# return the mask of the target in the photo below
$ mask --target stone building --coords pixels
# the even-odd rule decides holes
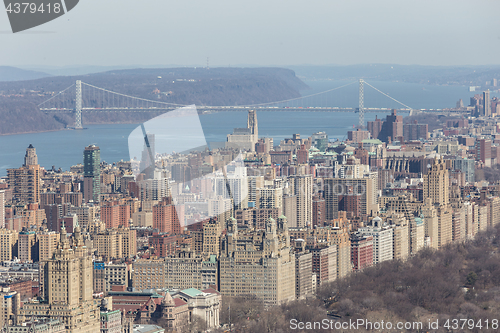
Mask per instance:
[[[232,296],[254,294],[268,305],[277,305],[287,301],[295,299],[295,260],[290,245],[290,238],[288,232],[288,224],[285,217],[281,216],[278,220],[268,219],[265,230],[238,231],[237,220],[232,218],[227,221],[227,233],[222,241],[220,263],[220,291],[223,295]]]

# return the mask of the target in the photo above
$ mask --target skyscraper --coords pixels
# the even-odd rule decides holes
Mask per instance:
[[[386,142],[393,141],[403,136],[403,118],[401,115],[397,115],[397,110],[393,109],[390,116],[389,114],[383,123],[378,137],[381,141]]]
[[[436,159],[432,165],[429,165],[428,173],[424,177],[424,198],[430,198],[432,204],[444,205],[444,206],[448,205],[449,199],[449,177],[448,172],[445,161]]]
[[[83,238],[79,227],[77,226],[74,232],[74,241],[69,241],[65,228],[61,228],[59,244],[52,258],[40,263],[40,301],[35,301],[23,304],[19,317],[21,321],[31,318],[46,317],[53,319],[57,318],[63,321],[66,327],[66,332],[77,333],[86,333],[99,332],[100,328],[99,319],[99,301],[93,299],[93,279],[92,258],[87,255],[87,249],[83,243]]]
[[[490,96],[490,92],[491,91],[487,90],[483,92],[483,115],[487,117],[491,116],[491,107]]]
[[[0,244],[3,244],[0,248],[0,261],[6,261],[11,260],[15,257],[18,257],[18,233],[16,230],[12,230],[0,228]]]
[[[484,163],[484,166],[489,167],[491,167],[491,140],[482,138],[483,139],[480,139],[476,140],[475,144],[476,156],[476,161],[480,161]]]
[[[361,214],[365,215],[369,215],[378,211],[377,188],[378,181],[375,172],[368,172],[361,177],[345,178],[325,178],[325,190],[326,220],[331,220],[338,217],[339,203],[342,199],[342,196],[356,196],[359,198],[348,197],[342,208],[351,207],[359,207]],[[359,203],[355,202],[359,199]]]
[[[434,163],[429,166],[429,171],[424,177],[424,204],[423,209],[426,227],[426,236],[430,238],[432,247],[439,249],[452,241],[452,209],[449,205],[449,174],[446,166],[446,162],[442,159],[435,159]]]
[[[0,306],[1,313],[0,314],[0,324],[2,328],[15,324],[14,317],[18,313],[21,302],[20,295],[17,291],[11,290],[8,288],[0,288],[0,295],[2,302]]]
[[[24,162],[24,166],[35,165],[39,164],[38,163],[36,152],[36,149],[30,144],[26,151]]]
[[[297,197],[296,206],[296,225],[290,225],[293,227],[306,227],[309,223],[312,227],[313,216],[312,218],[312,210],[313,180],[312,175],[296,175],[290,177],[291,182],[293,182],[294,195]]]
[[[162,199],[163,200],[153,207],[153,228],[158,229],[159,232],[164,233],[166,232],[172,234],[180,234],[181,230],[181,224],[183,224],[184,219],[183,217],[182,206],[180,205],[176,207],[172,202],[172,197],[167,197]]]
[[[324,152],[328,146],[328,134],[327,134],[324,132],[318,132],[313,134],[312,133],[311,139],[312,137],[312,142],[313,146],[320,150],[322,152]]]
[[[87,146],[84,151],[84,198],[85,202],[89,202],[91,199],[94,202],[100,202],[100,148],[94,145]]]
[[[255,145],[258,141],[258,125],[257,118],[255,110],[249,110],[248,115],[247,124],[247,128],[234,128],[233,134],[229,134],[227,137],[226,147],[231,148],[236,148],[248,150],[255,151]]]
[[[249,110],[248,115],[247,126],[250,130],[250,131],[253,136],[252,141],[254,144],[257,143],[258,139],[258,125],[256,111],[254,110]]]
[[[19,233],[18,244],[18,249],[19,259],[24,262],[28,262],[33,261],[33,262],[38,261],[38,252],[35,245],[36,241],[36,236],[35,231],[24,230]]]
[[[155,134],[146,134],[144,145],[141,157],[140,164],[140,172],[145,174],[145,179],[154,179],[155,163],[155,157],[156,153],[155,148]]]
[[[230,218],[227,222],[227,233],[222,239],[219,271],[220,287],[220,293],[231,297],[252,294],[263,301],[267,305],[278,305],[286,302],[295,299],[295,260],[290,245],[290,239],[286,217],[282,216],[276,221],[270,217],[267,221],[264,230],[259,230],[253,235],[244,230],[239,231],[236,219]],[[246,246],[248,239],[256,239],[252,246]]]
[[[4,190],[0,190],[0,228],[4,228],[5,226],[5,192]]]
[[[40,166],[38,165],[36,151],[34,147],[30,144],[26,151],[24,165],[17,169],[9,169],[7,170],[9,186],[13,189],[13,197],[14,201],[24,203],[38,203],[40,200]]]

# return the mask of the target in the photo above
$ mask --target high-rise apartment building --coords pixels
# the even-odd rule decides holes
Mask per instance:
[[[113,286],[119,286],[127,288],[131,286],[131,276],[132,264],[124,263],[120,264],[116,264],[106,263],[99,261],[95,261],[93,264],[93,271],[94,275],[93,282],[94,293],[108,292],[111,291]]]
[[[0,261],[8,261],[12,260],[14,256],[18,257],[18,232],[15,230],[4,229],[0,229]]]
[[[256,208],[278,208],[279,212],[281,216],[283,204],[282,202],[283,196],[283,191],[281,187],[274,188],[270,188],[266,187],[264,188],[257,189],[256,204]]]
[[[420,139],[427,140],[429,137],[428,128],[428,124],[418,124],[415,120],[415,123],[411,123],[405,124],[403,126],[403,133],[404,139],[406,142],[414,140],[422,140]]]
[[[136,260],[133,264],[133,288],[139,291],[148,289],[163,288],[177,289],[192,288],[207,288],[217,285],[218,271],[218,263],[215,255],[208,256],[208,260],[204,260],[201,256],[197,256],[189,248],[185,248],[174,256],[160,259],[151,259],[147,260],[143,259]]]
[[[403,118],[401,115],[397,115],[397,110],[393,109],[390,115],[387,116],[385,121],[382,123],[382,127],[378,137],[381,141],[386,142],[393,141],[403,137]]]
[[[351,256],[350,225],[349,221],[346,217],[346,212],[338,212],[338,218],[333,220],[333,226],[331,230],[332,237],[330,241],[331,245],[336,245],[337,253],[337,278],[342,278],[348,276],[352,271],[351,260]]]
[[[295,273],[296,291],[295,295],[296,299],[301,299],[306,297],[312,294],[315,289],[315,286],[313,286],[313,280],[310,278],[313,274],[312,266],[313,268],[313,253],[295,253]],[[335,275],[336,277],[336,270]]]
[[[138,186],[138,193],[134,194],[134,196],[138,197],[140,201],[147,201],[156,200],[158,201],[165,197],[170,196],[171,194],[168,184],[168,178],[163,178],[156,174],[156,178],[145,179],[136,183]]]
[[[354,271],[362,270],[367,267],[371,267],[373,264],[373,236],[369,235],[364,235],[357,233],[353,233],[351,236],[351,259],[352,267]]]
[[[92,298],[93,287],[93,279],[92,258],[87,255],[88,251],[83,243],[83,238],[79,227],[77,226],[74,232],[74,239],[71,243],[64,227],[61,228],[60,237],[57,249],[52,259],[40,263],[40,295],[41,301],[35,301],[24,304],[20,311],[20,320],[33,319],[44,317],[51,319],[59,319],[64,322],[68,333],[94,333],[100,331],[99,301]]]
[[[439,221],[437,211],[435,207],[432,203],[432,198],[426,198],[422,207],[422,213],[425,223],[425,237],[427,241],[429,246],[433,248],[438,249],[439,240],[438,237]]]
[[[18,292],[14,291],[9,288],[0,288],[0,297],[2,301],[0,304],[0,327],[5,328],[8,326],[15,325],[16,323],[15,317],[18,315],[20,309],[21,303],[20,295]]]
[[[320,150],[321,152],[325,152],[325,151],[328,146],[328,134],[325,132],[318,132],[311,135],[312,142],[312,145],[316,148]]]
[[[23,203],[38,203],[40,200],[40,167],[37,162],[36,149],[30,144],[26,151],[24,165],[17,169],[8,169],[7,171],[9,187],[13,189],[13,201]]]
[[[108,201],[101,204],[101,211],[100,216],[102,221],[106,224],[106,228],[116,228],[120,226],[127,227],[129,226],[129,221],[131,217],[130,212],[130,206],[126,203],[118,201]]]
[[[121,226],[116,229],[114,229],[118,232],[116,233],[121,235],[122,241],[122,256],[125,258],[130,258],[134,257],[137,253],[137,237],[136,235],[137,231],[128,227],[125,227]]]
[[[301,145],[301,147],[297,150],[296,159],[297,164],[307,164],[309,159],[309,152],[305,147],[305,145]]]
[[[71,206],[69,213],[71,215],[76,214],[77,216],[79,226],[83,229],[88,228],[97,218],[100,208],[98,205],[89,205],[85,204],[79,207]]]
[[[216,217],[220,221],[224,221],[233,215],[233,202],[231,199],[222,197],[223,196],[218,196],[207,200],[208,206],[208,217]]]
[[[30,144],[26,151],[24,162],[24,166],[34,165],[38,165],[38,162],[36,153],[36,149]]]
[[[5,192],[4,190],[0,190],[0,228],[4,228],[5,226]]]
[[[465,173],[465,181],[468,182],[474,182],[475,180],[475,162],[473,159],[461,158],[457,157],[453,162],[453,168],[456,170],[460,170],[464,175]]]
[[[38,247],[39,253],[39,261],[44,262],[42,261],[47,261],[52,258],[57,248],[59,238],[59,234],[54,231],[50,231],[46,230],[37,234]]]
[[[277,222],[273,219],[268,219],[265,230],[260,230],[250,234],[239,232],[236,219],[230,219],[227,223],[227,232],[221,243],[220,272],[220,291],[223,295],[234,296],[251,294],[263,300],[266,305],[277,305],[295,299],[296,288],[295,277],[295,260],[290,247],[290,240],[286,218],[284,216],[279,218]],[[249,247],[244,245],[252,239],[258,242]]]
[[[317,277],[316,281],[318,286],[323,283],[335,281],[337,278],[337,255],[337,245],[328,245],[326,246],[319,246],[313,247],[309,249],[312,255],[312,271]]]
[[[373,121],[368,121],[367,124],[367,130],[369,131],[372,138],[377,139],[382,129],[382,127],[383,121],[376,116],[375,120]]]
[[[373,263],[376,264],[393,259],[393,229],[385,223],[384,223],[380,217],[376,217],[371,220],[371,225],[357,229],[361,235],[372,236],[373,238]]]
[[[326,178],[324,181],[324,193],[326,205],[326,220],[332,220],[338,217],[339,206],[339,202],[343,197],[347,197],[347,207],[355,208],[365,215],[369,215],[378,211],[377,187],[378,181],[376,172],[370,172],[362,178]],[[344,203],[344,210],[346,206]]]
[[[248,114],[247,123],[247,128],[249,128],[253,138],[254,146],[256,142],[257,144],[258,138],[258,124],[256,112],[255,110],[249,110]]]
[[[476,140],[475,144],[476,156],[476,161],[480,161],[487,167],[491,167],[491,140],[482,138],[484,139],[480,139]]]
[[[181,210],[181,206],[175,206],[172,202],[171,197],[167,197],[157,204],[158,205],[153,206],[153,228],[157,229],[161,233],[179,234],[181,231],[181,221],[183,225],[183,217],[180,221],[179,215],[177,210]]]
[[[490,92],[491,91],[487,90],[483,92],[483,115],[487,117],[490,117],[491,115],[491,107]]]
[[[102,232],[95,234],[93,238],[94,242],[94,246],[97,250],[97,255],[102,257],[106,260],[117,259],[121,259],[123,256],[123,235],[117,232],[117,229],[109,229]]]
[[[264,176],[262,175],[250,175],[247,177],[248,189],[248,202],[256,202],[257,189],[265,187],[264,186]],[[254,171],[256,170],[251,170]]]
[[[312,199],[312,206],[313,210],[312,223],[313,227],[316,226],[324,226],[324,224],[326,217],[326,206],[325,201],[321,196],[317,195],[314,195]]]
[[[214,181],[215,181],[215,192],[216,196],[220,196],[226,199],[232,199],[233,201],[234,209],[243,209],[248,207],[248,183],[246,171],[245,167],[236,166],[232,172],[228,172],[226,177],[222,175],[216,177]]]
[[[238,148],[247,150],[251,151],[255,151],[255,145],[258,141],[258,125],[256,111],[254,110],[249,110],[248,115],[247,124],[247,128],[235,128],[232,134],[227,135],[227,140],[226,147],[233,148]]]
[[[36,241],[36,235],[35,231],[24,230],[20,232],[19,231],[18,248],[19,259],[24,262],[31,262],[38,261],[38,250],[35,245]]]
[[[369,131],[367,130],[358,129],[355,131],[348,131],[348,140],[358,143],[362,142],[363,140],[370,139],[371,136]]]
[[[367,121],[367,128],[370,133],[372,138],[377,138],[384,142],[394,141],[395,140],[403,137],[403,117],[397,114],[396,110],[394,108],[390,116],[389,114],[384,121],[377,118],[373,121]]]
[[[410,232],[409,226],[404,214],[400,213],[392,213],[388,214],[383,214],[387,222],[393,229],[393,259],[405,260],[409,257],[410,251],[410,242],[409,238]]]
[[[296,197],[296,201],[295,210],[293,213],[296,217],[296,225],[290,225],[290,227],[304,227],[308,225],[312,225],[313,218],[312,215],[313,211],[312,207],[313,185],[313,179],[312,175],[296,175],[289,178],[292,184],[293,188],[293,193]]]
[[[446,167],[446,162],[442,159],[435,159],[433,164],[428,166],[428,172],[424,176],[424,198],[430,198],[432,204],[443,205],[448,205],[449,201],[449,178],[448,171]]]
[[[87,202],[92,201],[97,204],[100,200],[101,187],[100,180],[100,148],[94,145],[90,145],[84,149],[84,154],[83,158],[84,166],[84,201]]]

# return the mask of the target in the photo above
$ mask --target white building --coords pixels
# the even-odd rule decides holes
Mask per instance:
[[[358,229],[359,233],[363,235],[369,235],[373,236],[373,263],[377,264],[381,262],[393,259],[393,230],[390,226],[383,222],[380,217],[376,217],[371,220],[371,225],[364,227]]]

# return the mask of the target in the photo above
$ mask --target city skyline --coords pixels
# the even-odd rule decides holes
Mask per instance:
[[[4,266],[0,271],[0,282],[7,286],[0,293],[14,299],[4,304],[6,316],[1,320],[13,328],[26,323],[57,326],[64,322],[67,333],[87,333],[101,326],[101,333],[112,326],[117,332],[129,332],[131,325],[151,325],[156,333],[173,327],[182,332],[196,324],[216,329],[221,325],[228,325],[226,305],[252,293],[254,301],[272,311],[278,311],[280,305],[311,304],[313,297],[328,301],[321,293],[346,279],[392,265],[412,265],[431,251],[449,251],[451,246],[466,246],[471,240],[500,225],[500,199],[497,185],[482,180],[481,169],[500,164],[500,140],[495,118],[500,115],[500,101],[485,94],[477,94],[467,107],[460,106],[461,115],[442,116],[441,125],[431,130],[429,124],[403,123],[403,117],[395,109],[384,119],[369,120],[366,128],[349,129],[346,140],[331,142],[326,132],[318,131],[305,138],[296,132],[276,143],[260,131],[257,110],[248,110],[246,120],[227,137],[226,145],[221,148],[180,153],[164,151],[153,133],[143,132],[155,157],[154,170],[134,170],[138,161],[121,161],[111,164],[100,163],[100,148],[94,145],[85,146],[80,164],[64,172],[45,172],[38,164],[40,157],[33,145],[27,146],[22,167],[9,170],[9,177],[0,181],[0,198],[5,208],[0,235],[2,243],[0,253]],[[35,168],[41,174],[26,181],[27,167]],[[27,290],[26,285],[36,277],[40,288]],[[403,297],[411,297],[411,290],[393,287]],[[237,157],[242,161],[241,179],[235,176],[240,173],[233,162]],[[474,285],[474,275],[468,274],[466,286]],[[22,266],[22,277],[9,267]],[[183,136],[162,142],[168,146]],[[488,282],[480,280],[484,290]],[[220,176],[217,169],[227,170]],[[13,279],[2,282],[2,276]]]
[[[297,330],[361,332],[380,331],[494,331],[500,327],[500,65],[499,0],[346,1],[336,0],[256,0],[244,3],[227,0],[178,2],[126,0],[55,0],[39,5],[6,0],[0,12],[0,224],[0,325],[2,332],[90,333],[285,332]],[[37,23],[35,16],[55,19],[15,34],[11,31]],[[29,13],[15,13],[23,4]]]

